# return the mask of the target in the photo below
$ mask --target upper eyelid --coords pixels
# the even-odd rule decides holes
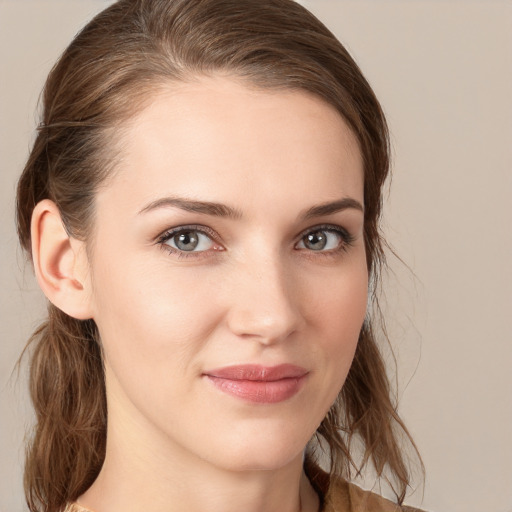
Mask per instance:
[[[208,227],[203,225],[192,224],[190,225],[186,225],[178,226],[174,228],[169,228],[159,234],[156,238],[157,242],[161,242],[172,237],[177,234],[184,231],[197,231],[207,235],[215,241],[222,238],[214,230]]]
[[[323,230],[326,231],[337,232],[335,233],[341,234],[342,233],[351,239],[355,238],[348,229],[342,226],[334,224],[320,224],[307,229],[301,232],[299,239],[310,233]]]

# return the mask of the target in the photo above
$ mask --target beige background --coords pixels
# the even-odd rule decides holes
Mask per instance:
[[[416,276],[394,261],[395,276],[388,281],[388,315],[399,362],[398,379],[402,413],[422,452],[427,471],[422,507],[435,512],[512,512],[512,264],[512,2],[505,0],[458,1],[396,0],[305,0],[305,4],[337,34],[353,54],[374,87],[389,117],[395,154],[394,177],[385,223],[389,239]],[[13,218],[14,185],[26,157],[36,121],[35,108],[43,80],[55,59],[83,23],[109,1],[91,0],[0,0],[0,386],[0,512],[24,511],[21,484],[22,439],[31,418],[25,390],[25,375],[10,374],[27,337],[44,313],[44,306],[31,274],[17,248]],[[421,504],[421,488],[409,499],[412,504]]]

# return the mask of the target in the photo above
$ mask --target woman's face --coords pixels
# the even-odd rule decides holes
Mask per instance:
[[[341,389],[352,361],[366,308],[368,282],[363,235],[363,163],[355,138],[334,108],[304,92],[258,90],[220,76],[179,85],[157,94],[149,107],[132,120],[123,135],[119,170],[97,195],[94,241],[89,257],[92,310],[104,348],[109,414],[109,435],[130,441],[133,451],[140,445],[148,452],[178,460],[202,460],[219,467],[239,470],[280,468],[299,457]]]

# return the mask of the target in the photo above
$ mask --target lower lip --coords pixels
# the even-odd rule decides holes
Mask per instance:
[[[249,402],[258,403],[278,403],[286,400],[292,397],[299,392],[305,380],[306,375],[299,377],[289,378],[285,378],[273,381],[235,380],[228,379],[206,375],[216,388],[227,394]]]

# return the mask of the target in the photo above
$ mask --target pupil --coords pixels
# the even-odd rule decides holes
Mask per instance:
[[[178,235],[177,235],[175,243],[178,248],[185,251],[191,251],[197,247],[199,241],[198,237],[195,233],[191,232],[184,232]]]
[[[327,242],[327,238],[323,232],[320,231],[315,233],[311,233],[306,236],[306,241],[307,241],[306,245],[310,248],[314,250],[320,250],[325,247]]]

